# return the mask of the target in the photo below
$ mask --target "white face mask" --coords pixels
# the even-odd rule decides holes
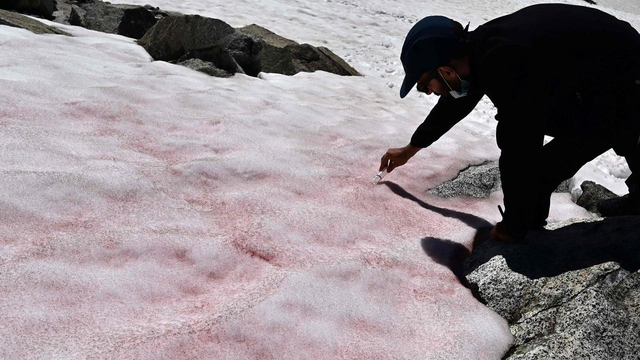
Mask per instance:
[[[459,91],[453,90],[441,73],[440,72],[441,77],[450,89],[449,93],[454,99],[458,99],[467,96],[470,85],[469,81],[463,80],[462,80],[457,73],[456,75],[459,79],[461,82],[461,91]]]

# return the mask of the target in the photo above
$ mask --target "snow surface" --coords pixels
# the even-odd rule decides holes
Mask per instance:
[[[402,101],[397,94],[403,71],[398,59],[404,35],[415,21],[429,14],[444,14],[476,25],[535,2],[529,1],[394,1],[306,1],[179,1],[130,0],[134,4],[150,3],[163,9],[221,18],[235,27],[256,23],[294,40],[327,46],[349,61],[365,77],[341,77],[323,72],[220,79],[153,59],[131,39],[56,24],[75,37],[40,35],[0,25],[0,95],[4,100],[0,112],[0,203],[0,358],[272,359],[500,359],[512,340],[506,321],[476,301],[450,270],[426,254],[421,245],[425,239],[470,248],[477,227],[499,221],[500,192],[487,199],[459,198],[441,199],[425,193],[469,165],[496,159],[494,106],[485,98],[467,120],[376,186],[369,184],[387,147],[403,146],[437,99],[413,93]],[[579,175],[624,192],[625,163],[609,152],[586,166]],[[591,215],[571,202],[569,193],[553,196],[552,222]],[[619,7],[614,13],[639,28],[639,12]],[[443,245],[441,259],[454,251]]]

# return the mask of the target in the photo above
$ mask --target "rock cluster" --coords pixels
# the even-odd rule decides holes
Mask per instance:
[[[505,355],[505,359],[636,359],[640,340],[640,244],[636,230],[640,225],[640,217],[618,217],[584,223],[576,223],[551,231],[537,232],[518,244],[504,244],[491,239],[475,245],[471,254],[464,263],[464,273],[470,286],[483,302],[507,320],[515,340],[512,349]]]
[[[291,75],[301,72],[325,71],[340,75],[359,75],[357,71],[350,66],[342,59],[327,48],[297,43],[256,25],[252,25],[236,30],[221,20],[194,15],[184,15],[179,13],[163,11],[149,5],[142,6],[113,4],[98,0],[37,0],[5,0],[0,6],[2,8],[35,14],[60,23],[85,27],[91,30],[122,35],[139,40],[139,44],[145,48],[154,59],[175,63],[217,77],[229,77],[236,73],[243,73],[255,77],[261,72],[270,72]],[[16,20],[5,20],[0,14],[0,24],[8,24],[12,26],[20,26]]]

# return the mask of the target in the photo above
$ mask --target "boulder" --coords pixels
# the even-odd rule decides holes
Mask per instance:
[[[574,222],[567,226],[554,226],[555,230],[536,232],[517,244],[505,244],[492,239],[477,243],[463,265],[466,280],[482,302],[507,320],[515,340],[505,359],[574,359],[583,358],[606,359],[636,359],[640,336],[640,247],[636,230],[640,224],[640,217],[618,217]]]
[[[146,35],[137,42],[156,60],[171,61],[176,61],[190,51],[195,50],[200,50],[215,47],[224,39],[235,33],[233,28],[221,20],[203,17],[198,15],[186,15],[177,17],[169,17],[161,20],[145,34]]]
[[[25,29],[37,34],[47,34],[70,35],[63,31],[44,24],[41,22],[15,12],[8,11],[4,10],[0,10],[0,25],[5,25]]]
[[[617,195],[603,186],[595,183],[591,181],[585,181],[581,184],[582,194],[578,199],[576,203],[591,212],[600,215],[597,209],[597,205],[600,201],[618,197]]]
[[[264,45],[262,41],[238,32],[223,21],[195,15],[169,17],[160,20],[139,42],[155,60],[162,60],[172,62],[181,62],[195,58],[212,63],[217,67],[232,74],[239,72],[256,77],[261,70],[260,61]]]
[[[14,10],[23,13],[35,15],[42,17],[46,19],[52,20],[56,17],[52,14],[57,10],[56,4],[56,0],[3,0],[0,3],[0,9]]]
[[[311,72],[320,70],[329,72],[340,75],[359,75],[359,73],[342,59],[325,47],[317,47],[307,44],[299,44],[296,42],[285,38],[257,25],[253,24],[237,30],[242,33],[264,41],[265,46],[261,61],[262,71],[266,72],[292,75],[302,71],[305,72]]]
[[[195,58],[192,58],[181,62],[178,62],[178,64],[209,75],[216,77],[221,77],[223,78],[232,76],[232,73],[221,69],[215,66],[215,64]]]

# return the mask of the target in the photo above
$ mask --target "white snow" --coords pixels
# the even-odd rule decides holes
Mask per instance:
[[[499,359],[512,341],[506,321],[476,301],[448,268],[433,261],[421,248],[422,238],[448,239],[470,249],[475,233],[474,224],[499,221],[500,192],[487,199],[458,198],[440,199],[425,193],[469,165],[496,159],[494,108],[485,98],[467,120],[384,179],[402,188],[370,184],[386,148],[404,146],[437,99],[413,93],[404,101],[397,96],[403,73],[398,54],[411,23],[429,14],[443,14],[476,25],[535,2],[506,0],[498,1],[308,1],[130,0],[129,4],[151,4],[165,9],[219,18],[236,27],[256,23],[294,40],[328,47],[349,61],[365,77],[341,77],[321,72],[291,76],[264,74],[258,79],[240,75],[227,79],[216,78],[163,62],[155,62],[131,39],[55,24],[75,37],[40,35],[0,25],[0,171],[0,205],[0,358],[281,359],[303,358],[416,359]],[[622,159],[609,152],[590,163],[576,177],[595,179],[622,194],[628,172]],[[592,216],[572,202],[568,193],[554,195],[551,221]],[[635,9],[609,0],[618,15],[638,28],[640,17]]]

